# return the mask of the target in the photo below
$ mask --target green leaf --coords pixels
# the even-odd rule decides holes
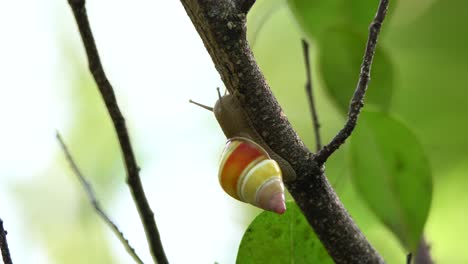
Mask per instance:
[[[319,60],[322,79],[329,94],[333,99],[342,113],[347,113],[349,102],[357,84],[368,33],[368,28],[377,10],[378,1],[364,0],[355,1],[333,0],[317,0],[313,1],[303,0],[287,0],[290,7],[296,19],[309,37],[317,42],[319,49]],[[372,80],[369,86],[370,90],[366,99],[368,103],[377,106],[381,110],[386,111],[390,106],[393,91],[394,73],[392,62],[387,52],[380,43],[377,47],[372,68]],[[396,5],[392,2],[389,14]]]
[[[342,8],[341,8],[343,0],[317,0],[313,1],[307,0],[288,0],[289,7],[297,20],[307,35],[313,38],[318,37],[324,29],[336,24],[345,24],[347,20]]]
[[[352,1],[344,0],[288,0],[289,7],[302,28],[309,37],[314,38],[321,38],[323,31],[332,26],[339,25],[347,25],[362,33],[367,33],[369,25],[370,25],[376,13],[378,7],[379,1],[371,0],[356,0]],[[394,9],[397,5],[397,1],[393,1],[389,6],[386,22],[387,24]]]
[[[295,203],[291,201],[287,203],[287,210],[285,214],[281,215],[265,211],[258,215],[250,225],[243,237],[240,245],[236,262],[244,264],[253,263],[334,263]]]
[[[385,225],[395,234],[406,249],[410,252],[414,252],[420,239],[428,216],[432,195],[432,177],[429,162],[418,140],[406,126],[384,113],[378,112],[363,112],[360,117],[358,125],[355,130],[351,141],[351,174],[353,182],[359,194],[367,203],[370,208]]]
[[[349,103],[356,87],[359,77],[360,69],[367,39],[365,35],[354,32],[349,28],[341,27],[335,27],[327,30],[319,41],[319,60],[320,68],[325,85],[328,92],[335,101],[342,112],[346,113],[348,110]],[[393,66],[389,57],[381,45],[377,46],[371,73],[372,80],[369,84],[368,91],[366,97],[366,103],[375,106],[384,111],[388,110],[391,100],[393,88]]]
[[[372,0],[357,0],[351,1],[343,0],[343,9],[345,10],[350,22],[355,28],[359,29],[359,31],[367,34],[369,26],[374,18],[378,8],[380,1]],[[392,0],[389,4],[386,18],[385,19],[385,25],[389,25],[394,13],[395,8],[399,3],[399,1]]]

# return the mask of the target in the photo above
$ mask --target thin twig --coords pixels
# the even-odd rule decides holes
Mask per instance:
[[[381,0],[375,17],[369,28],[369,35],[366,47],[358,83],[349,107],[348,118],[344,126],[332,140],[317,153],[316,160],[321,164],[325,163],[329,156],[341,146],[351,134],[355,126],[361,110],[364,105],[364,98],[370,79],[370,72],[379,32],[387,12],[389,0]]]
[[[80,182],[83,187],[90,202],[98,214],[111,229],[123,245],[128,253],[133,258],[135,262],[143,264],[143,262],[137,254],[134,249],[124,235],[117,226],[103,210],[101,206],[96,197],[95,191],[90,183],[86,179],[81,172],[78,167],[70,153],[59,132],[57,130],[56,137],[70,165],[72,170]]]
[[[413,257],[412,253],[408,253],[410,254],[407,254],[406,260],[406,264],[411,264],[412,260],[412,255]]]
[[[76,20],[80,33],[88,58],[89,68],[95,80],[111,118],[119,141],[125,163],[127,175],[127,183],[130,189],[141,219],[149,245],[150,250],[154,261],[160,264],[168,263],[161,241],[158,229],[154,218],[154,214],[146,198],[139,174],[139,170],[130,141],[124,118],[118,106],[113,89],[103,70],[90,26],[84,0],[68,0]]]
[[[2,219],[0,219],[0,248],[2,256],[3,262],[5,264],[11,264],[13,263],[11,257],[8,245],[6,235],[7,237],[7,232],[4,228]]]
[[[309,55],[309,46],[308,42],[304,39],[302,39],[303,53],[306,71],[306,82],[305,87],[308,99],[311,114],[312,118],[315,136],[316,147],[316,151],[320,151],[321,147],[320,124],[318,118],[318,116],[314,100],[313,91],[313,86],[311,74],[311,69]]]
[[[333,189],[324,173],[322,165],[315,161],[315,155],[307,149],[298,135],[291,126],[280,105],[272,93],[264,76],[260,70],[247,40],[246,19],[248,11],[255,0],[219,0],[215,1],[199,0],[180,0],[203,42],[215,65],[227,90],[238,99],[243,110],[252,126],[264,143],[284,161],[284,167],[289,164],[296,174],[296,179],[285,182],[286,186],[311,226],[335,263],[343,264],[356,263],[385,263],[380,255],[372,246],[360,230],[344,207],[336,193]]]

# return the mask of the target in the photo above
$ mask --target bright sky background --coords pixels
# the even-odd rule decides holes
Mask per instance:
[[[241,237],[249,220],[239,212],[249,207],[235,201],[223,193],[217,182],[217,161],[225,140],[211,114],[188,103],[189,98],[208,104],[214,104],[217,96],[215,88],[222,83],[198,35],[179,1],[138,0],[134,1],[110,0],[88,1],[88,12],[104,67],[116,91],[118,99],[130,127],[132,140],[135,144],[137,157],[145,156],[141,173],[148,197],[155,213],[165,249],[171,263],[233,263]],[[84,52],[72,14],[66,0],[40,1],[32,0],[0,1],[0,119],[2,123],[0,134],[0,214],[9,232],[8,238],[15,263],[50,263],[44,249],[47,245],[40,244],[27,234],[31,231],[11,193],[14,185],[25,184],[56,161],[61,154],[55,139],[55,129],[60,129],[66,141],[72,122],[71,82],[61,71],[67,63],[67,58],[63,58],[63,43],[69,43],[79,56],[80,62],[86,68]],[[119,188],[120,197],[113,206],[105,208],[120,227],[147,263],[151,262],[146,246],[145,238],[121,173],[118,179],[123,179]],[[69,170],[55,170],[68,180],[65,186],[50,186],[73,191],[73,195],[85,195]],[[106,232],[112,241],[115,254],[121,256],[121,263],[132,263],[112,233]]]

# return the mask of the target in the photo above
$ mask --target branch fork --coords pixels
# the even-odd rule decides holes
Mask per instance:
[[[324,174],[324,163],[346,140],[351,134],[356,124],[370,77],[370,70],[378,35],[388,7],[389,0],[381,0],[374,20],[371,24],[360,76],[350,107],[347,120],[344,126],[332,140],[315,153],[310,152],[291,126],[271,91],[255,60],[246,38],[246,13],[255,1],[239,0],[180,0],[200,36],[228,91],[236,95],[253,125],[271,149],[291,164],[297,175],[296,180],[286,183],[288,189],[330,255],[336,263],[384,263],[382,258],[366,239],[343,206]],[[318,117],[315,124],[318,134]],[[311,109],[312,114],[316,111]]]
[[[330,255],[336,263],[384,263],[382,258],[366,239],[343,206],[324,174],[324,163],[346,140],[351,134],[356,124],[370,77],[370,70],[378,35],[388,7],[388,0],[381,0],[376,16],[370,27],[369,35],[359,81],[351,103],[347,120],[344,126],[332,140],[322,148],[317,143],[317,154],[310,152],[291,126],[269,87],[255,60],[246,38],[246,15],[256,0],[180,0],[192,21],[212,59],[228,91],[236,96],[253,125],[271,149],[291,164],[298,178],[285,184]],[[127,180],[143,223],[154,261],[160,263],[167,263],[154,219],[154,215],[146,199],[140,178],[138,168],[123,117],[118,106],[113,89],[103,70],[88,20],[84,0],[68,0],[76,19],[88,58],[90,71],[93,75],[115,127],[123,155],[127,171]],[[315,124],[318,136],[318,118]]]

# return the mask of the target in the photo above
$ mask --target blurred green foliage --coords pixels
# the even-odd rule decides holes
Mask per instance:
[[[459,0],[390,1],[389,16],[383,26],[374,65],[365,109],[383,110],[404,123],[414,136],[414,142],[421,142],[422,148],[416,151],[408,140],[381,141],[389,149],[411,150],[404,154],[407,163],[424,160],[425,155],[429,161],[429,167],[411,173],[407,180],[417,196],[421,194],[413,181],[420,180],[420,187],[424,190],[430,175],[434,177],[432,206],[429,205],[430,193],[424,192],[411,201],[421,203],[414,213],[420,213],[419,228],[425,222],[424,215],[430,206],[429,216],[424,232],[431,246],[431,254],[438,263],[468,263],[468,253],[456,251],[454,245],[464,243],[468,230],[461,220],[466,214],[468,194],[458,192],[455,200],[450,189],[458,190],[467,184],[465,164],[467,158],[465,132],[468,128],[468,110],[466,106],[468,75],[464,74],[468,69],[468,27],[464,26],[462,10],[466,10],[468,2]],[[304,89],[305,77],[300,39],[305,36],[311,44],[313,82],[322,126],[321,130],[325,143],[330,140],[343,125],[345,108],[356,85],[368,27],[375,12],[378,1],[321,1],[291,0],[283,3],[282,8],[277,8],[262,25],[262,30],[248,31],[249,40],[255,38],[254,54],[270,85],[296,130],[309,147],[313,150],[314,142],[311,121]],[[350,177],[351,168],[347,157],[348,142],[327,164],[327,175],[338,189],[339,196],[367,237],[389,263],[400,263],[407,252],[396,237],[376,216],[380,213],[368,203],[356,184],[351,184]],[[410,212],[416,205],[409,202],[404,204]],[[249,15],[249,19],[261,11],[254,8]],[[390,164],[392,159],[383,155],[384,164]],[[458,235],[453,232],[441,232],[448,229],[458,231]],[[361,142],[367,140],[366,135],[361,135]],[[364,125],[358,122],[358,129],[362,130]],[[259,5],[269,1],[260,1]],[[413,164],[416,168],[422,164]]]
[[[364,111],[360,116],[359,123],[351,139],[350,168],[353,183],[359,193],[379,219],[398,237],[408,252],[415,252],[419,243],[429,211],[432,194],[432,176],[428,160],[418,140],[408,128],[395,119],[384,113]]]
[[[346,26],[342,27],[332,27],[325,31],[318,40],[318,53],[319,65],[324,83],[328,93],[335,102],[344,115],[348,111],[350,99],[354,92],[359,76],[363,52],[368,37],[364,34],[354,32],[352,28]],[[393,72],[393,64],[388,54],[382,46],[378,45],[376,49],[375,57],[372,68],[372,82],[370,82],[366,96],[366,104],[378,107],[383,110],[387,110],[390,106],[392,96],[394,79]]]

